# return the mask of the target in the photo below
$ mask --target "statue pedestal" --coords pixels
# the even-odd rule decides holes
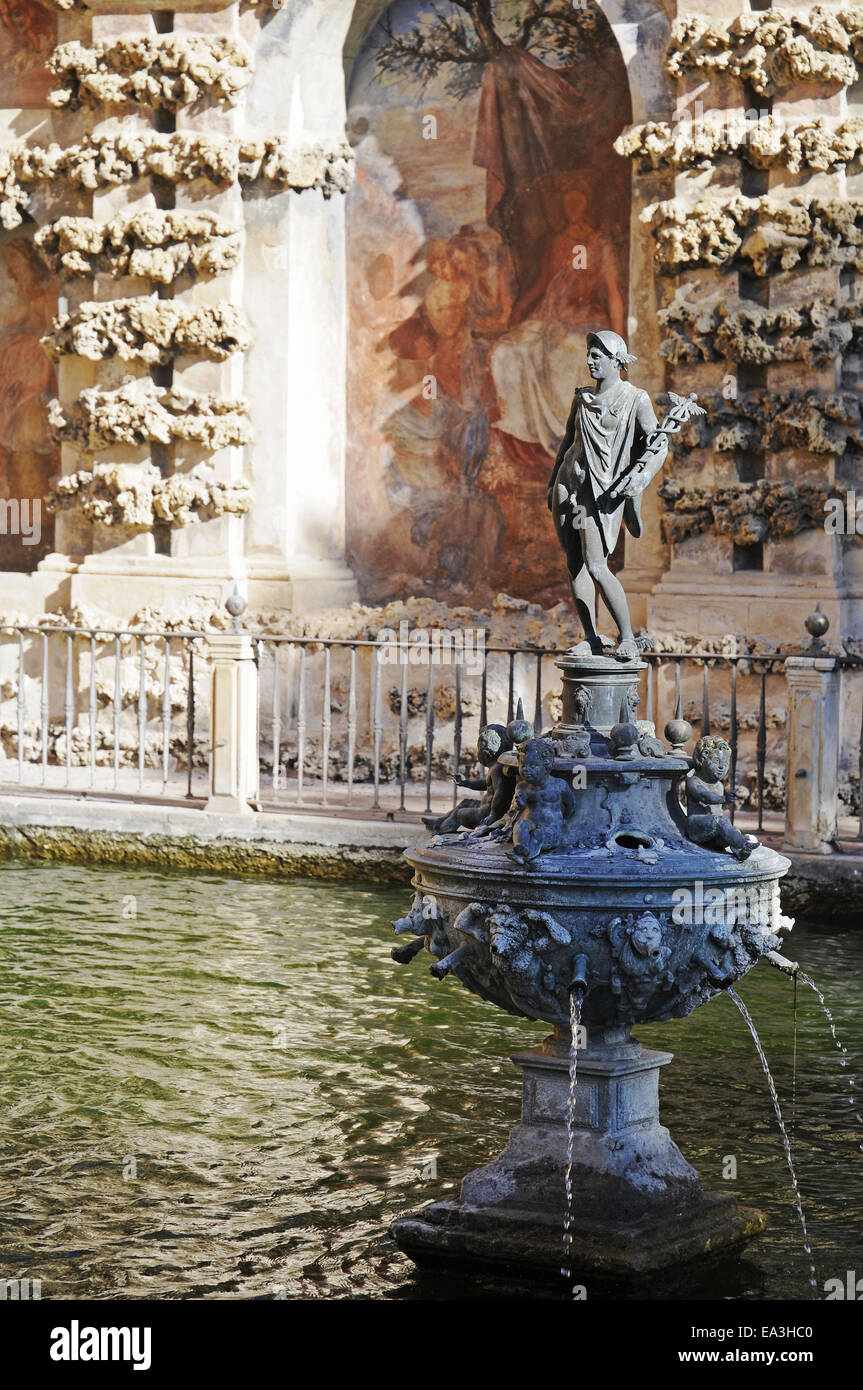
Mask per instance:
[[[766,1221],[758,1211],[739,1209],[730,1195],[703,1193],[697,1175],[659,1121],[658,1070],[672,1061],[672,1054],[649,1051],[628,1040],[604,1042],[579,1052],[574,1127],[572,1186],[573,1191],[571,1268],[575,1276],[594,1275],[609,1279],[636,1279],[724,1249],[761,1231]],[[490,1164],[465,1176],[458,1201],[435,1202],[418,1213],[397,1219],[391,1228],[398,1246],[418,1264],[453,1263],[519,1268],[559,1275],[564,1263],[565,1178],[567,1163],[568,1058],[547,1043],[542,1049],[517,1054],[513,1059],[523,1070],[523,1121],[513,1129],[507,1148]]]

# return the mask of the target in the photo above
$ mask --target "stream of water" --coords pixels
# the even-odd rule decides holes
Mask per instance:
[[[806,1220],[787,1130],[783,1118],[776,1086],[758,1034],[748,1009],[735,991],[729,987],[727,992],[734,1002],[747,1025],[759,1056],[773,1106],[787,1162],[802,1233],[803,1247],[810,1264],[810,1288],[815,1299],[818,1295],[818,1282]]]
[[[561,1273],[567,1279],[569,1287],[573,1287],[572,1252],[572,1228],[574,1207],[573,1176],[575,1124],[575,1111],[577,1096],[577,1069],[580,1033],[580,1025],[583,996],[580,991],[572,990],[570,997],[570,1024],[571,1036],[569,1052],[569,1085],[566,1120],[567,1142],[567,1160],[565,1176],[565,1203],[563,1249],[564,1261]]]
[[[0,1009],[4,1039],[0,1055],[0,1278],[41,1278],[43,1299],[488,1299],[502,1296],[491,1279],[418,1271],[396,1248],[387,1227],[396,1216],[457,1192],[460,1177],[500,1152],[519,1116],[521,1077],[509,1054],[538,1044],[550,1029],[508,1016],[464,991],[455,980],[433,981],[425,953],[406,968],[393,964],[391,920],[406,911],[409,889],[7,862],[1,866]],[[705,1183],[767,1213],[768,1230],[716,1267],[690,1270],[684,1287],[664,1298],[803,1299],[808,1289],[797,1214],[761,1066],[731,1001],[722,995],[683,1020],[636,1030],[644,1045],[676,1053],[662,1077],[661,1119]],[[863,1185],[856,1127],[830,1039],[816,1010],[800,1010],[795,1162],[821,1281],[863,1271]],[[848,1051],[848,1069],[859,1071],[863,1040],[863,934],[814,925],[793,930],[794,953],[825,993]],[[781,973],[761,965],[737,986],[758,1027],[783,1106],[791,1093],[793,994]],[[526,1284],[503,1294],[514,1299],[569,1299],[562,1280],[559,1286]]]

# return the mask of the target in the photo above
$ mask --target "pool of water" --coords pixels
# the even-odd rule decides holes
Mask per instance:
[[[505,1017],[451,981],[432,981],[423,955],[406,969],[390,962],[391,919],[405,910],[410,891],[294,881],[277,882],[76,867],[1,865],[0,1012],[3,1034],[0,1052],[0,1278],[41,1278],[43,1299],[239,1299],[564,1297],[554,1286],[505,1291],[487,1279],[421,1274],[397,1251],[386,1230],[394,1216],[456,1190],[459,1177],[500,1150],[518,1116],[520,1083],[509,1053],[541,1040],[547,1028]],[[663,1076],[663,1120],[708,1187],[729,1190],[768,1213],[769,1228],[739,1255],[686,1282],[687,1298],[805,1299],[809,1272],[774,1114],[752,1042],[730,999],[721,997],[683,1021],[639,1030],[641,1040],[677,1054]],[[863,1268],[863,1166],[845,1078],[813,994],[800,990],[797,1093],[792,1140],[820,1283]],[[824,989],[855,1070],[863,1052],[863,934],[821,926],[795,927],[792,952]],[[774,1071],[784,1111],[791,1117],[792,984],[763,964],[740,984]]]

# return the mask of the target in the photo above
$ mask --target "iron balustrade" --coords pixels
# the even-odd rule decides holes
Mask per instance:
[[[445,650],[426,660],[400,648],[396,663],[381,662],[381,643],[373,639],[322,638],[252,633],[258,673],[262,803],[265,808],[403,815],[443,812],[460,797],[454,774],[477,774],[476,736],[485,723],[511,721],[520,699],[526,716],[538,731],[548,730],[561,713],[554,649],[487,644],[470,663]],[[126,794],[153,801],[206,799],[208,783],[210,670],[206,633],[197,631],[51,625],[0,625],[0,785],[79,794]],[[748,805],[763,829],[765,810],[783,808],[779,771],[784,770],[786,690],[783,652],[712,654],[689,652],[645,652],[646,671],[641,676],[641,711],[661,735],[672,716],[689,719],[696,737],[712,731],[727,737],[732,750],[731,791],[747,784]],[[842,746],[849,750],[845,781],[858,795],[863,765],[863,689],[858,658],[842,658],[846,731]],[[858,810],[858,835],[863,839],[863,819]]]

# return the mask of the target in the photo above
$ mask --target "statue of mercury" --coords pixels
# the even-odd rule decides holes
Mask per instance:
[[[661,467],[668,453],[667,436],[678,431],[682,422],[694,414],[704,414],[692,395],[686,399],[669,393],[674,405],[660,427],[648,393],[621,378],[634,358],[621,336],[608,329],[587,336],[587,368],[595,388],[576,387],[566,430],[549,480],[548,503],[566,559],[574,601],[586,640],[571,650],[576,655],[602,655],[608,647],[619,660],[636,660],[639,654],[624,589],[608,565],[623,523],[634,538],[641,536],[641,495]],[[597,587],[620,633],[618,645],[598,632],[596,598]]]

